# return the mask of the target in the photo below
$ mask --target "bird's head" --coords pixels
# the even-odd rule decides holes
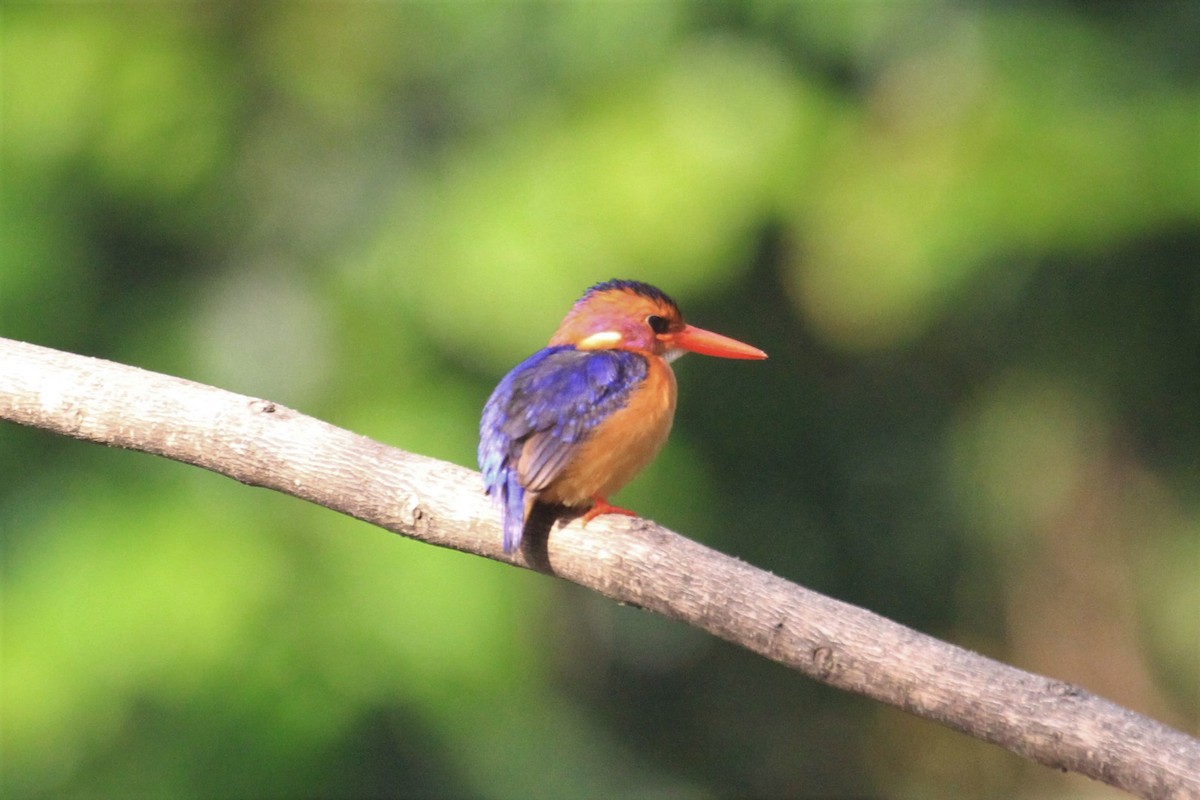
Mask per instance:
[[[763,351],[733,339],[686,324],[676,303],[661,290],[641,282],[615,279],[590,287],[568,313],[550,341],[550,345],[572,345],[581,350],[618,349],[664,357],[669,361],[687,352],[737,359],[763,359],[767,357]]]

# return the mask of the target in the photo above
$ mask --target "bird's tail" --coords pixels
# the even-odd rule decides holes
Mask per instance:
[[[525,521],[525,506],[524,489],[519,483],[515,474],[509,474],[503,486],[502,492],[503,512],[503,549],[506,554],[514,552],[520,547]]]

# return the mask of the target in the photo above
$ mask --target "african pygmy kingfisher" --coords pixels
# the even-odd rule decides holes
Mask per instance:
[[[583,523],[602,513],[635,513],[609,504],[606,498],[625,485],[658,454],[670,431],[676,406],[676,383],[670,362],[687,351],[733,359],[766,359],[765,352],[730,338],[686,324],[676,303],[661,290],[637,281],[613,279],[590,287],[568,313],[547,345],[511,370],[493,391],[483,410],[478,458],[487,492],[502,507],[504,552],[511,553],[519,547],[530,510],[537,503],[588,509]]]

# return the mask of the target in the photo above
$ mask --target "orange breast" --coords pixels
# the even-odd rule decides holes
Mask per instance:
[[[676,402],[676,381],[670,366],[660,357],[650,356],[647,377],[630,398],[629,403],[599,425],[591,439],[581,445],[577,454],[559,477],[538,496],[538,500],[572,506],[588,506],[594,496],[606,497],[618,491],[655,458],[668,437],[672,425]]]

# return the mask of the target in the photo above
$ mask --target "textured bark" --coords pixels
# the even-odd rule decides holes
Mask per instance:
[[[1074,771],[1147,798],[1200,798],[1200,741],[1073,686],[1025,672],[911,630],[863,609],[817,594],[646,521],[600,517],[584,529],[576,522],[530,537],[526,547],[509,558],[502,553],[498,510],[482,495],[479,475],[471,470],[389,447],[270,402],[118,364],[0,339],[0,418],[89,441],[148,452],[208,469],[244,483],[287,493],[415,539],[550,573],[590,588],[610,598],[686,622],[838,688],[859,693],[1003,747],[1050,767]]]

